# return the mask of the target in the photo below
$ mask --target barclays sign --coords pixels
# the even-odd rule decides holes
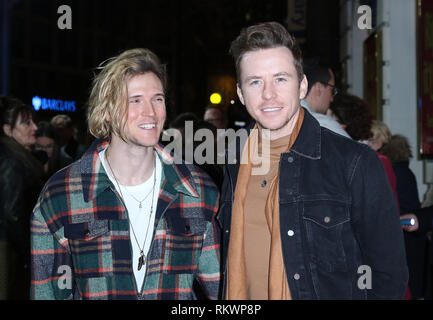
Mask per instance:
[[[37,96],[36,96],[32,98],[32,104],[35,111],[46,110],[56,111],[71,112],[75,112],[76,110],[76,102],[74,101],[67,101],[56,99],[41,98]]]

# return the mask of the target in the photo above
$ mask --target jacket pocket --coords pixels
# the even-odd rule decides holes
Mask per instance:
[[[112,242],[109,225],[109,220],[96,220],[87,222],[65,225],[65,237],[68,239],[73,261],[74,271],[74,276],[81,278],[104,277],[113,275],[113,265]]]
[[[165,221],[166,225],[166,235],[163,253],[164,260],[162,268],[164,273],[193,273],[197,271],[198,267],[198,263],[201,252],[207,224],[207,221],[201,218],[183,218],[167,217]]]
[[[347,204],[338,200],[317,200],[313,201],[304,201],[303,216],[310,256],[312,263],[317,264],[324,268],[329,272],[338,271],[347,271],[347,266],[343,242],[347,228],[350,228],[349,217],[349,208]]]

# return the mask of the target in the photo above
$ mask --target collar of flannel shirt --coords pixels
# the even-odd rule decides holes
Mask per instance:
[[[82,157],[80,166],[83,184],[83,195],[86,202],[93,200],[95,198],[108,187],[112,185],[110,180],[103,167],[99,158],[99,153],[109,145],[108,141],[96,140],[88,150]],[[154,148],[162,163],[163,175],[167,181],[164,185],[164,190],[171,193],[177,192],[186,194],[196,198],[200,197],[199,188],[191,175],[191,171],[184,166],[179,166],[174,163],[174,158],[166,151],[162,145],[156,144]]]

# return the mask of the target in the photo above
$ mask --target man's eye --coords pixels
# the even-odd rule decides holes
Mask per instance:
[[[156,97],[154,100],[155,102],[160,103],[164,103],[165,100],[164,97]]]
[[[260,84],[260,80],[252,80],[250,83],[250,85],[259,85]]]
[[[286,80],[286,78],[280,77],[275,80],[278,82],[285,82]]]
[[[142,101],[139,99],[132,99],[128,102],[132,103],[137,104],[135,103],[139,103]]]

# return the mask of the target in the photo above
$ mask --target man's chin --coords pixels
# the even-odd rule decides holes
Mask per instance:
[[[138,147],[153,147],[160,141],[157,139],[145,139],[141,140],[135,139],[128,139],[128,144]]]
[[[258,123],[258,127],[261,129],[263,129],[268,130],[272,132],[274,131],[278,131],[284,128],[286,124],[268,124]]]

